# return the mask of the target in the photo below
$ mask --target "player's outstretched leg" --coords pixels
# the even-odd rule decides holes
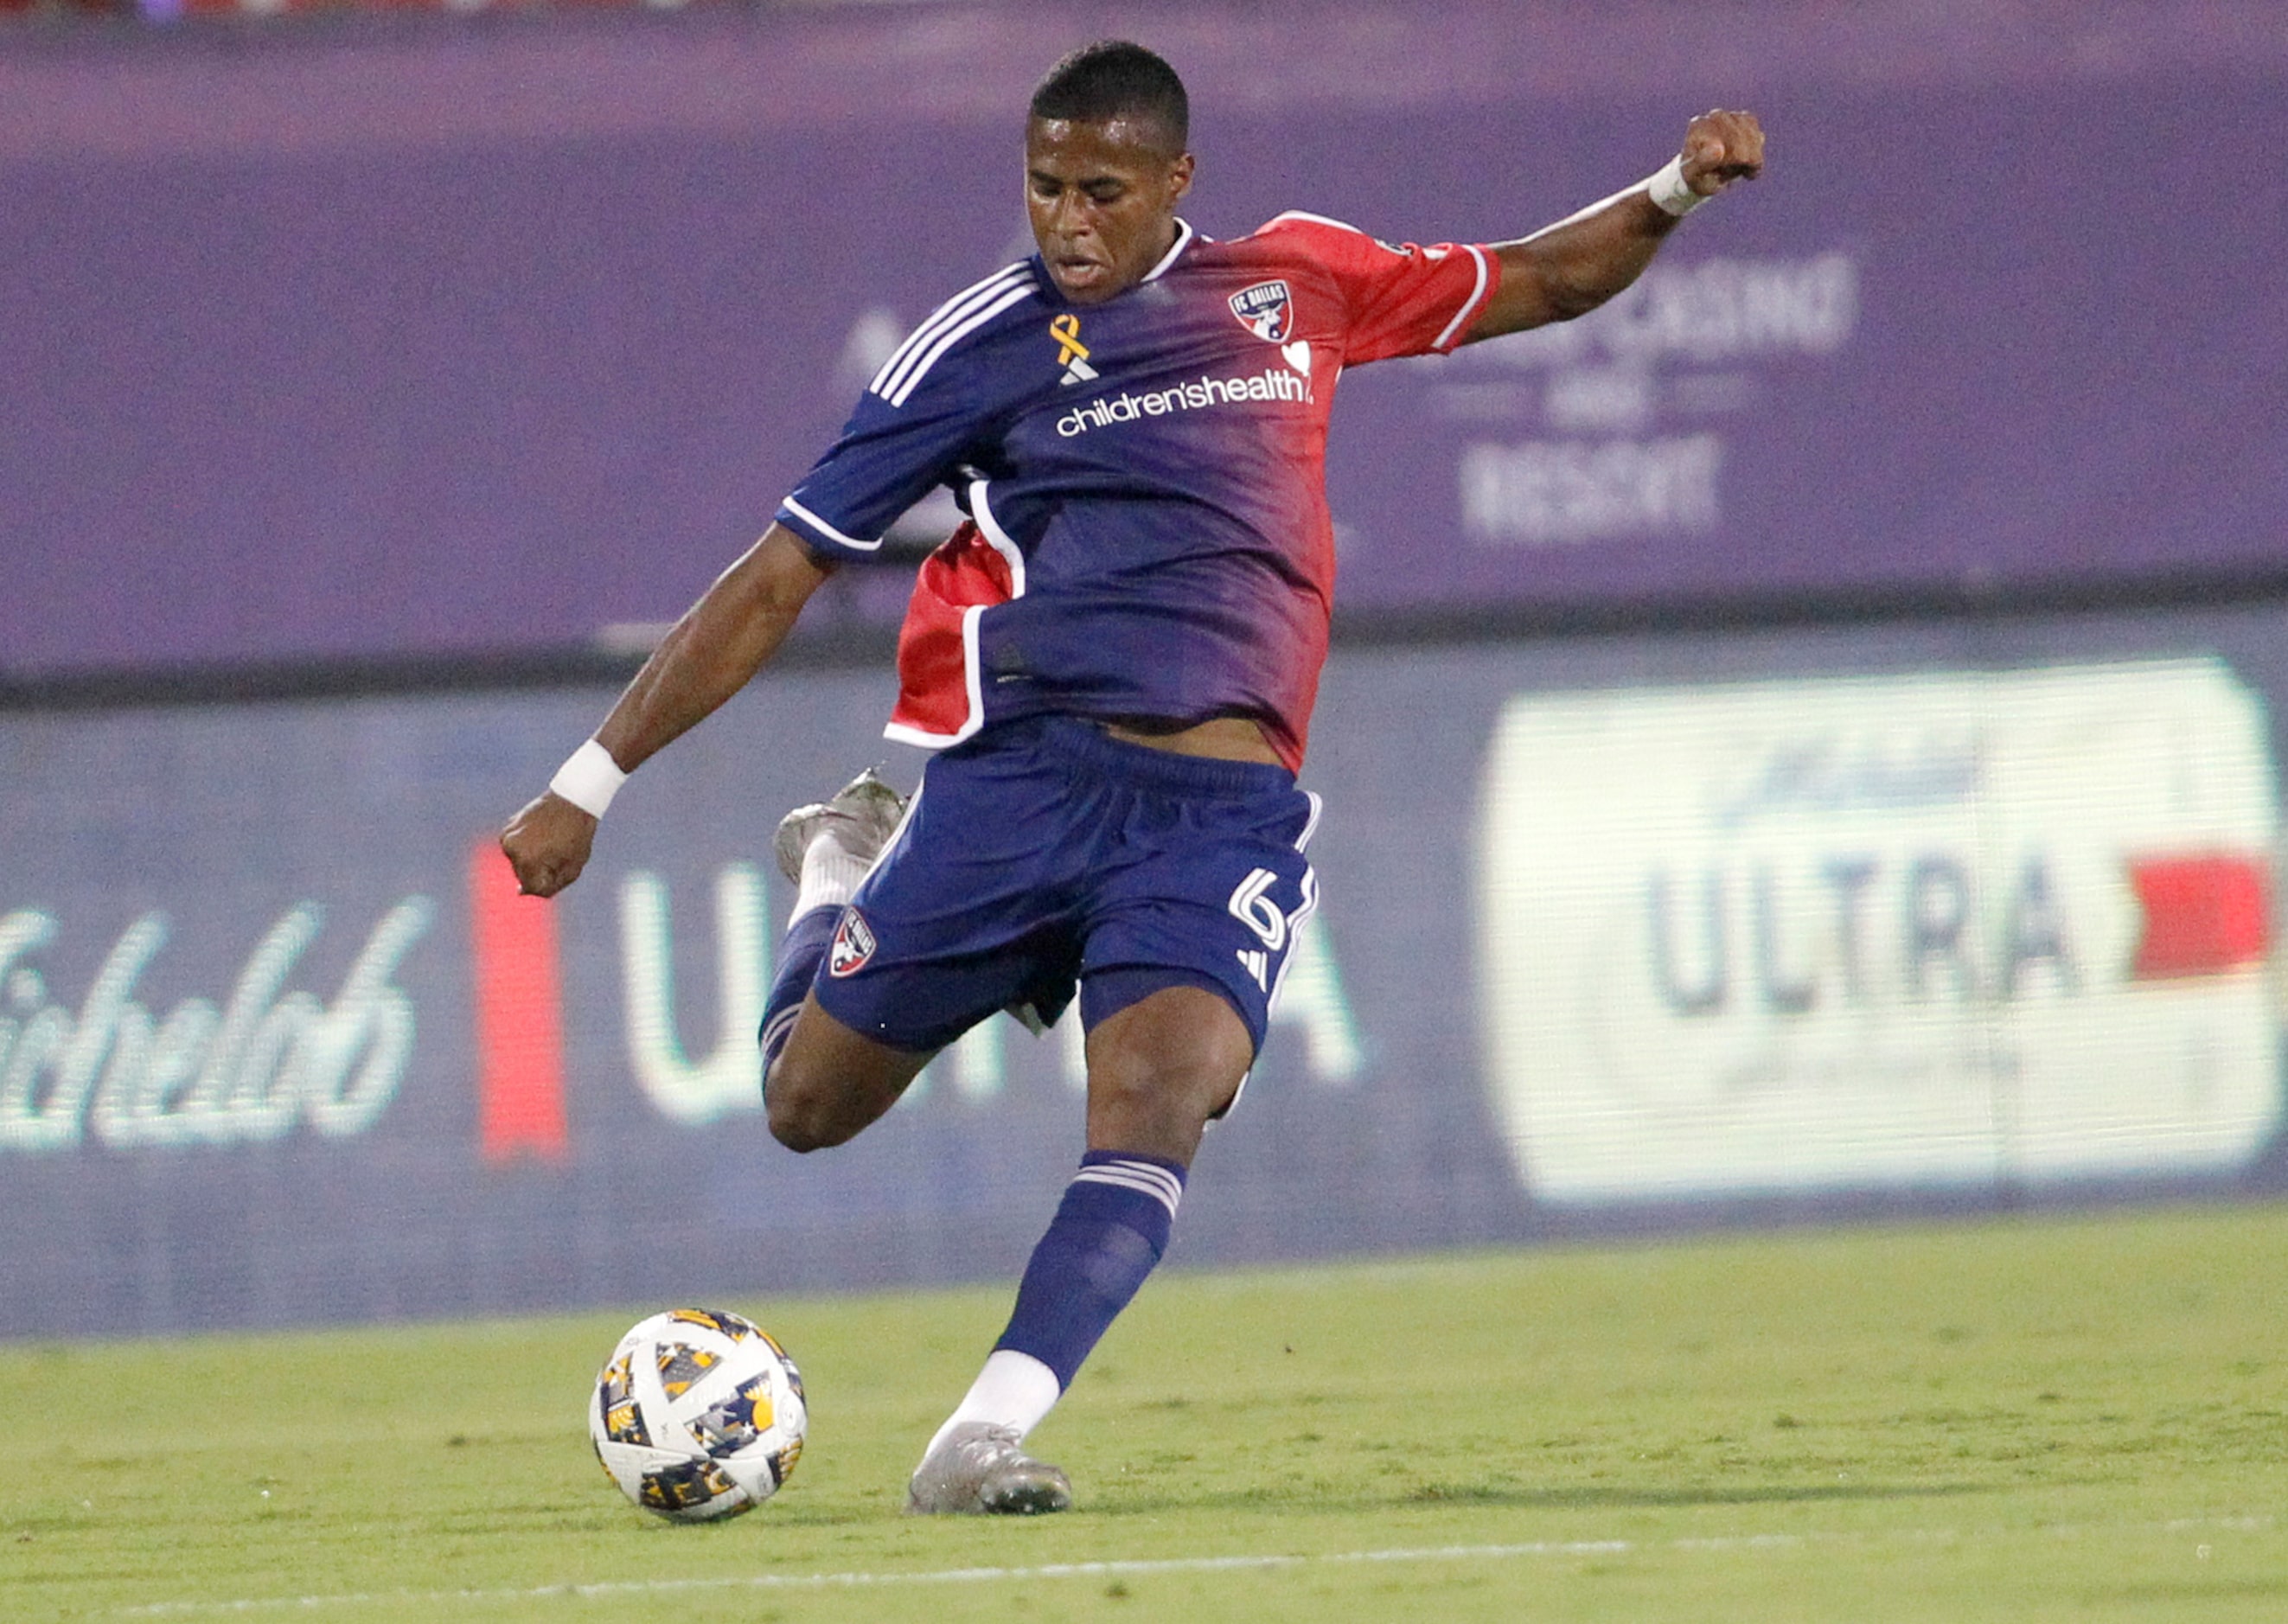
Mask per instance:
[[[918,1513],[1031,1513],[1064,1510],[1071,1502],[1064,1472],[1024,1454],[1019,1447],[1025,1435],[1050,1411],[1094,1346],[1164,1254],[1186,1173],[1181,1162],[1129,1152],[1090,1151],[1067,1188],[1056,1214],[1029,1260],[1009,1325],[971,1390],[930,1445],[909,1485],[908,1510]]]
[[[1028,1513],[1064,1510],[1072,1499],[1064,1472],[1022,1453],[1022,1439],[1047,1414],[1107,1329],[1134,1296],[1165,1252],[1189,1164],[1207,1120],[1230,1103],[1252,1057],[1252,1041],[1244,1025],[1220,998],[1194,986],[1164,988],[1101,1021],[1090,1033],[1089,1150],[1029,1262],[1009,1325],[969,1393],[933,1440],[909,1485],[908,1511],[915,1513]]]
[[[844,910],[897,827],[906,803],[869,768],[825,801],[796,808],[779,824],[774,846],[781,869],[798,889],[759,1033],[772,1131],[791,1149],[808,1150],[839,1142],[888,1108],[927,1057],[904,1055],[840,1028],[822,1010],[811,1009],[798,1076],[782,1079],[781,1061],[807,1005],[809,989],[830,948]]]

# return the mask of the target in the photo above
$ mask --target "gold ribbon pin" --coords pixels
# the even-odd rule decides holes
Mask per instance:
[[[1058,365],[1069,365],[1076,360],[1086,360],[1091,351],[1078,340],[1078,317],[1071,313],[1053,317],[1050,324],[1051,334],[1061,346]]]

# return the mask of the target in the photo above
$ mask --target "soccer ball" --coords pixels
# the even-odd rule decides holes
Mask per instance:
[[[771,1497],[790,1474],[802,1451],[808,1417],[798,1369],[772,1337],[740,1315],[712,1310],[677,1309],[645,1318],[622,1338],[599,1376],[589,1410],[590,1432],[599,1459],[611,1481],[637,1506],[677,1521],[703,1521],[741,1514]]]

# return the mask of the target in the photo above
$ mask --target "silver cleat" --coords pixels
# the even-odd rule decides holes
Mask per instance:
[[[872,861],[894,833],[905,811],[906,801],[870,767],[826,800],[796,808],[783,817],[775,838],[775,851],[780,868],[790,882],[800,885],[804,856],[814,838],[831,828],[846,852],[862,861]]]
[[[909,1515],[967,1514],[1030,1515],[1066,1511],[1072,1505],[1070,1485],[1063,1470],[1023,1454],[1015,1430],[973,1421],[955,1428],[915,1471],[910,1481],[906,1509]]]

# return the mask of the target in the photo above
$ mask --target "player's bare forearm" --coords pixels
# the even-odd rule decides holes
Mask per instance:
[[[1641,188],[1622,194],[1523,240],[1494,245],[1501,267],[1501,283],[1482,317],[1473,326],[1467,341],[1474,342],[1579,316],[1601,306],[1635,282],[1679,220],[1653,204]]]
[[[814,561],[793,534],[775,524],[751,549],[721,575],[668,633],[618,700],[594,737],[623,771],[629,771],[710,714],[753,678],[777,651],[810,596],[830,571]],[[525,893],[551,896],[576,881],[592,851],[598,819],[551,791],[522,808],[504,828],[500,842]]]
[[[1642,184],[1616,195],[1521,240],[1493,245],[1502,268],[1499,287],[1466,340],[1473,342],[1585,314],[1628,288],[1644,270],[1681,218],[1657,206]],[[1762,172],[1765,138],[1753,114],[1718,109],[1691,120],[1679,155],[1683,182],[1697,195],[1706,198]]]
[[[775,523],[758,543],[722,574],[670,631],[618,700],[595,736],[624,770],[631,771],[721,705],[756,675],[779,649],[810,596],[831,571],[815,561],[792,533]]]

